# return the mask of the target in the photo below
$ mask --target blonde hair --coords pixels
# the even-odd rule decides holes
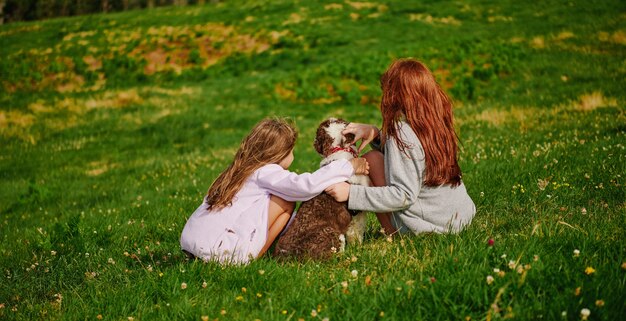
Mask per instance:
[[[288,156],[293,149],[297,138],[297,132],[292,121],[282,118],[266,118],[255,125],[249,134],[243,139],[239,148],[231,164],[221,173],[208,190],[206,198],[209,210],[218,210],[231,205],[236,195],[242,187],[245,182],[252,173],[261,167],[268,164],[276,164]]]

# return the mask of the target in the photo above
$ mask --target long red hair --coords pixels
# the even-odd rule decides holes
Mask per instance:
[[[392,63],[380,79],[382,92],[381,109],[383,121],[382,132],[385,139],[394,138],[403,152],[410,146],[399,137],[398,122],[403,119],[408,123],[419,139],[424,149],[426,166],[425,175],[425,186],[437,186],[445,184],[459,185],[461,181],[461,171],[457,160],[458,139],[453,126],[452,102],[436,81],[432,73],[424,64],[414,59],[401,59]]]

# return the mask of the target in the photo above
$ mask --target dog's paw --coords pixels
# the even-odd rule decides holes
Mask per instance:
[[[350,224],[346,233],[347,239],[347,243],[351,245],[356,244],[362,244],[364,239],[364,235],[367,228],[367,218],[365,212],[360,212],[360,213],[352,217]]]
[[[346,242],[346,238],[344,234],[340,234],[339,236],[340,246],[339,252],[344,252],[345,250]]]

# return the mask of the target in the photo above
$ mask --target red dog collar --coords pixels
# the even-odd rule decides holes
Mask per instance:
[[[348,152],[353,155],[354,158],[358,158],[359,157],[356,151],[349,147],[344,147],[336,146],[332,148],[329,155],[333,154],[337,152],[342,151]]]

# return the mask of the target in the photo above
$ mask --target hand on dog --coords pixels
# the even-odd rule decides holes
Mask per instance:
[[[342,132],[343,135],[350,134],[354,134],[354,142],[361,141],[358,147],[358,152],[359,154],[362,150],[364,148],[379,135],[379,131],[376,126],[366,124],[354,123],[349,123]]]
[[[348,200],[350,191],[350,184],[345,182],[341,182],[332,185],[325,189],[325,192],[335,199],[336,201],[340,202],[344,202]]]
[[[350,160],[351,163],[354,169],[354,174],[357,175],[368,175],[369,173],[369,164],[365,158],[364,158],[358,157],[360,158],[354,158]]]

